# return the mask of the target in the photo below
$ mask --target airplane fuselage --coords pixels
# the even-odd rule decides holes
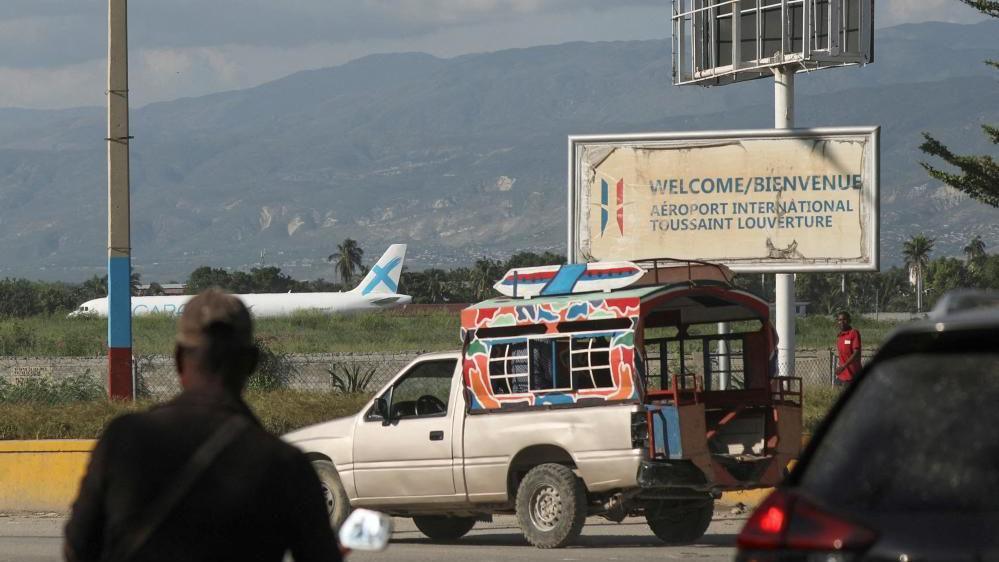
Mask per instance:
[[[256,318],[286,316],[305,311],[310,311],[328,314],[377,310],[411,303],[411,296],[393,293],[372,293],[368,295],[346,292],[344,293],[267,293],[234,295],[242,300]],[[132,316],[140,316],[152,314],[180,315],[192,295],[180,295],[176,296],[148,296],[131,298]],[[85,302],[72,316],[94,316],[105,317],[109,314],[107,298],[100,298]]]

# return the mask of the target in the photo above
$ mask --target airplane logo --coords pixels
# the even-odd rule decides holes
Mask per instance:
[[[602,179],[601,182],[601,224],[600,235],[604,236],[609,220],[609,210],[610,206],[609,199],[609,195],[610,187],[607,181]],[[624,235],[624,181],[622,177],[616,183],[616,217],[620,235]]]
[[[380,262],[372,267],[371,272],[374,276],[362,291],[362,295],[367,295],[373,291],[380,283],[384,283],[391,293],[398,290],[398,282],[390,276],[394,269],[402,263],[402,258],[396,257],[383,266]]]

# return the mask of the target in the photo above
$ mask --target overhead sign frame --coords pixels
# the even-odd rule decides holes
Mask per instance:
[[[725,130],[721,131],[569,136],[568,144],[568,257],[575,262],[664,258],[707,260],[725,264],[734,271],[765,273],[875,271],[879,270],[880,164],[880,126],[776,130]],[[775,183],[811,180],[821,188],[826,176],[795,175],[802,171],[801,158],[823,161],[829,147],[846,146],[856,158],[859,149],[859,167],[854,174],[845,174],[850,187],[843,187],[842,179],[836,176],[848,202],[835,210],[852,222],[830,231],[831,244],[854,242],[857,246],[824,255],[799,253],[797,243],[782,245],[782,238],[792,233],[794,226],[755,229],[773,233],[779,244],[772,246],[767,236],[768,255],[720,255],[702,250],[720,245],[717,239],[703,238],[710,243],[699,244],[697,235],[683,234],[684,248],[668,248],[668,242],[654,242],[660,238],[640,234],[632,240],[618,240],[618,251],[600,250],[593,224],[617,226],[624,237],[625,222],[638,226],[642,211],[634,210],[655,197],[649,174],[656,170],[635,170],[629,181],[611,182],[596,182],[596,171],[619,149],[642,152],[645,162],[658,152],[676,160],[679,151],[685,151],[683,165],[697,158],[695,149],[723,150],[738,144],[740,155],[754,147],[767,154],[780,149],[779,142],[787,143],[792,151],[788,165],[795,173],[783,175],[779,163],[767,161],[751,165],[769,169]],[[756,169],[730,175],[733,184],[744,185],[745,193],[732,192],[714,198],[716,203],[737,203],[723,198],[737,196],[758,201],[772,194],[780,202],[780,194],[790,192],[789,183],[773,191],[768,188],[762,195],[752,192],[762,176]],[[744,242],[760,242],[749,227],[730,243],[724,241],[727,250]],[[806,222],[789,223],[784,217],[789,207],[786,203],[767,224],[810,224]],[[714,220],[732,219],[726,224],[743,228],[737,217],[717,215]],[[703,170],[702,178],[720,177],[718,173]],[[602,199],[592,200],[599,183]],[[659,191],[659,197],[673,196],[673,192]],[[587,159],[594,155],[602,159],[595,164]],[[801,236],[808,238],[813,231],[807,228]],[[842,237],[837,241],[831,236],[838,232]],[[833,208],[823,202],[823,210]],[[608,208],[615,199],[614,209]]]

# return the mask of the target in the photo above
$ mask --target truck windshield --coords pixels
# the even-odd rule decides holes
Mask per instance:
[[[917,353],[886,361],[874,367],[860,379],[852,396],[840,411],[800,477],[801,488],[829,505],[853,512],[999,512],[999,469],[999,441],[994,437],[999,420],[999,353]]]

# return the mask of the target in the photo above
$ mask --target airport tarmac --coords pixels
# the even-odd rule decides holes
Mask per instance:
[[[649,530],[643,519],[630,518],[619,524],[596,518],[589,518],[581,536],[568,548],[553,550],[539,550],[527,544],[512,516],[498,516],[492,523],[481,523],[461,540],[451,544],[433,544],[417,530],[410,519],[395,519],[395,532],[388,550],[381,553],[353,553],[348,560],[361,562],[385,560],[404,560],[418,562],[474,561],[481,562],[518,560],[523,561],[547,561],[626,560],[630,562],[646,560],[695,560],[713,561],[732,560],[735,550],[735,538],[745,521],[746,515],[733,516],[726,510],[718,509],[706,535],[693,546],[664,546]],[[65,514],[0,514],[0,562],[61,562],[61,533],[66,520]]]

